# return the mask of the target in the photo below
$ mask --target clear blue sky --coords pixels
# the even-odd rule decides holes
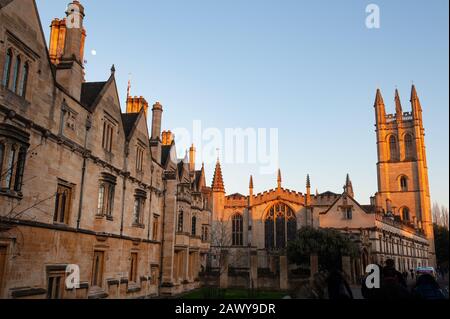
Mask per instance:
[[[311,174],[313,189],[341,191],[347,172],[351,174],[358,199],[365,204],[376,191],[376,152],[373,103],[376,87],[382,88],[388,110],[392,112],[395,86],[399,88],[405,109],[409,110],[410,89],[412,81],[416,84],[423,105],[432,200],[449,206],[449,41],[448,0],[419,1],[351,0],[334,1],[200,0],[131,1],[84,0],[88,36],[86,45],[87,81],[107,80],[111,64],[116,64],[118,85],[123,100],[126,94],[128,74],[132,72],[132,94],[145,96],[150,102],[159,101],[164,105],[163,127],[167,129],[178,127],[192,128],[192,120],[201,120],[203,126],[223,129],[229,127],[279,128],[280,165],[283,171],[284,187],[304,192],[306,174]],[[228,193],[239,192],[247,194],[249,175],[255,174],[255,192],[276,187],[276,175],[259,175],[255,165],[223,165],[225,185]],[[48,37],[51,18],[63,16],[67,0],[37,0],[43,25]],[[371,3],[379,5],[381,12],[381,29],[366,29],[366,6]],[[208,183],[214,167],[207,165]]]

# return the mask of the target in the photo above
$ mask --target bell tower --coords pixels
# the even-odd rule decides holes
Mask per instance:
[[[392,215],[396,218],[424,232],[430,243],[430,264],[434,265],[435,261],[434,240],[432,216],[425,143],[425,133],[422,118],[422,107],[414,84],[411,93],[411,112],[404,112],[398,90],[395,91],[395,114],[386,114],[385,104],[380,90],[377,90],[375,104],[378,159],[377,167],[378,179],[378,192],[376,196],[377,211]]]

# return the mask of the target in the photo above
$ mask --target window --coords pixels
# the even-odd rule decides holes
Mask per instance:
[[[13,71],[13,78],[11,91],[16,92],[17,92],[18,82],[19,78],[19,74],[21,62],[21,60],[20,56],[17,56]]]
[[[98,199],[97,216],[104,216],[112,218],[113,214],[114,198],[115,193],[116,177],[106,173],[103,173],[99,188]]]
[[[110,122],[108,120],[104,120],[103,135],[102,142],[102,146],[104,150],[110,153],[112,152],[113,139],[114,129],[114,125]]]
[[[64,270],[60,271],[57,271],[49,272],[47,276],[48,277],[47,282],[47,299],[62,299],[63,297],[64,286],[65,274]]]
[[[184,229],[184,214],[183,210],[181,210],[178,215],[178,221],[177,228],[177,232],[182,233]]]
[[[136,168],[138,172],[142,172],[143,170],[144,153],[144,149],[142,147],[138,146],[137,148],[136,155]]]
[[[104,252],[102,251],[94,251],[93,267],[92,274],[92,280],[91,285],[95,287],[102,287],[103,283],[103,277],[104,257]]]
[[[196,236],[197,219],[196,216],[193,216],[192,219],[192,233],[191,231],[192,236]]]
[[[23,176],[25,168],[25,163],[27,155],[27,151],[29,146],[29,134],[11,125],[2,123],[4,124],[0,124],[0,192],[4,193],[7,192],[13,195],[17,195],[21,196],[21,192],[23,184]]]
[[[25,97],[26,93],[28,77],[29,69],[29,65],[27,61],[26,63],[24,63],[22,70],[21,81],[20,79],[19,90],[18,95]]]
[[[398,152],[398,145],[396,137],[392,135],[389,139],[390,156],[390,160],[393,161],[397,161],[399,157]]]
[[[131,253],[130,264],[129,282],[132,283],[137,283],[137,278],[138,260],[138,254],[136,253]]]
[[[134,224],[139,225],[143,225],[144,213],[145,203],[146,199],[146,195],[145,191],[137,190],[135,195],[134,212]]]
[[[410,221],[410,211],[409,209],[405,207],[405,208],[402,209],[402,219],[405,221]]]
[[[237,213],[232,218],[232,245],[235,246],[243,246],[243,218],[241,214]]]
[[[22,188],[24,170],[25,166],[26,155],[27,151],[23,146],[19,151],[17,162],[17,167],[15,177],[14,189],[16,192],[20,192]]]
[[[14,169],[14,164],[16,153],[16,149],[15,147],[11,147],[8,155],[7,155],[5,171],[5,185],[7,189],[11,189],[11,183],[13,175]]]
[[[72,201],[72,189],[69,185],[60,183],[58,184],[55,202],[55,206],[54,221],[55,223],[68,224]]]
[[[10,49],[7,50],[5,61],[3,73],[2,84],[4,87],[8,87],[9,85],[11,68],[12,56],[13,58],[12,50]]]
[[[155,215],[154,216],[152,230],[153,237],[152,235],[152,237],[154,241],[158,241],[159,233],[159,216]]]
[[[287,247],[287,241],[295,240],[297,229],[297,222],[295,214],[290,207],[283,203],[279,203],[272,206],[268,211],[265,223],[265,247],[268,249],[282,249]]]
[[[202,240],[203,242],[207,242],[209,240],[209,236],[208,227],[207,225],[203,225],[202,228]]]
[[[353,209],[350,207],[346,208],[345,209],[345,219],[350,220],[352,220],[353,216]]]
[[[408,178],[406,176],[402,176],[400,179],[400,187],[402,192],[407,192],[408,190]]]
[[[404,143],[405,141],[405,156],[407,160],[410,160],[414,159],[414,147],[413,138],[411,134],[407,134],[406,133]]]

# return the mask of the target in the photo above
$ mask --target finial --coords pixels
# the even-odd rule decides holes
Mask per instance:
[[[308,173],[307,177],[306,186],[307,188],[311,188],[311,185],[310,176]]]
[[[111,74],[114,74],[116,70],[115,67],[114,63],[111,68]]]

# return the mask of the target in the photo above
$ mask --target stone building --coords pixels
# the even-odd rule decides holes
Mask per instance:
[[[161,133],[163,106],[159,103],[153,104],[151,122],[147,122],[148,104],[144,98],[127,96],[126,113],[122,113],[113,65],[109,78],[102,82],[86,82],[83,55],[87,33],[83,26],[86,11],[79,1],[70,2],[66,12],[67,19],[55,19],[51,24],[50,42],[48,48],[35,2],[31,0],[0,1],[0,169],[0,298],[139,298],[180,293],[199,286],[198,276],[209,247],[210,214],[207,203],[209,189],[205,187],[205,169],[196,170],[195,149],[191,148],[191,157],[182,162],[176,159],[174,142]],[[66,289],[67,265],[78,265],[81,283],[76,289]],[[182,210],[183,220],[178,219]]]
[[[212,258],[209,265],[212,269],[220,269],[221,274],[230,267],[234,270],[238,269],[242,277],[238,285],[262,284],[259,279],[251,275],[257,273],[268,273],[288,279],[289,270],[281,269],[280,259],[288,267],[285,260],[285,249],[289,241],[294,238],[297,230],[306,226],[317,228],[333,228],[349,234],[360,247],[360,257],[353,260],[345,260],[347,273],[355,280],[362,276],[369,263],[382,263],[389,258],[394,259],[399,270],[410,270],[420,266],[435,265],[435,260],[431,210],[421,106],[415,86],[413,86],[411,96],[412,112],[403,112],[398,92],[396,92],[396,115],[386,115],[381,91],[377,91],[375,105],[376,116],[378,159],[378,191],[374,197],[370,199],[370,205],[361,205],[354,198],[353,185],[348,175],[346,180],[343,193],[328,192],[311,194],[311,177],[307,176],[306,188],[304,194],[283,188],[281,171],[278,171],[277,188],[258,194],[254,194],[254,180],[251,176],[248,195],[236,194],[226,195],[220,163],[217,163],[212,184],[212,209],[213,219]],[[273,286],[280,287],[287,284],[276,279]]]

